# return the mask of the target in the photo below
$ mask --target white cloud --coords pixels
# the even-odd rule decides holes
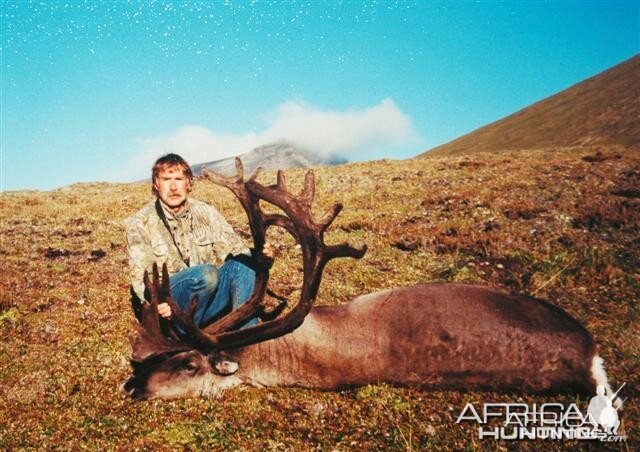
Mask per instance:
[[[384,147],[392,145],[407,145],[414,141],[417,136],[411,123],[411,118],[400,110],[392,99],[385,99],[377,105],[361,110],[350,110],[342,112],[320,110],[314,106],[297,102],[284,102],[270,116],[272,120],[270,126],[264,133],[264,138],[269,141],[284,139],[304,148],[324,155],[337,153],[342,154],[370,147]]]
[[[295,101],[284,102],[273,111],[263,116],[267,127],[259,133],[231,134],[212,131],[208,128],[196,125],[187,125],[168,136],[145,139],[140,142],[140,151],[131,158],[129,169],[139,175],[144,167],[145,174],[158,156],[171,152],[178,153],[192,164],[221,159],[249,151],[259,146],[280,140],[286,140],[299,147],[323,155],[338,154],[347,156],[357,151],[412,145],[417,142],[418,136],[413,127],[411,118],[400,110],[392,99],[384,99],[379,104],[363,109],[352,109],[345,111],[325,111],[307,103]]]

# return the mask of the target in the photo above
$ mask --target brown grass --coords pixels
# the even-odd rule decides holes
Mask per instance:
[[[573,397],[469,392],[431,392],[380,385],[333,393],[294,389],[239,389],[228,392],[222,400],[197,400],[136,402],[120,397],[119,386],[129,372],[129,335],[135,325],[128,304],[128,284],[124,240],[119,221],[149,200],[147,185],[79,184],[55,191],[4,193],[0,198],[2,276],[0,286],[0,449],[217,449],[363,450],[536,448],[542,443],[477,441],[474,426],[454,423],[465,403],[524,401],[530,404],[550,401],[586,403]],[[594,335],[614,386],[626,381],[625,396],[629,397],[621,414],[630,449],[640,436],[638,376],[640,372],[640,197],[640,157],[624,148],[580,148],[459,158],[433,158],[400,162],[382,161],[318,169],[317,214],[335,201],[343,202],[346,208],[328,234],[327,242],[368,243],[369,251],[361,261],[343,260],[329,264],[320,291],[320,304],[341,303],[361,293],[437,280],[483,283],[549,299],[583,322]],[[299,288],[299,260],[288,236],[274,232],[270,238],[277,246],[279,255],[272,278],[274,290],[291,296]],[[193,196],[214,202],[246,236],[245,219],[229,193],[200,181]],[[576,442],[544,442],[547,449],[577,448]],[[293,187],[301,187],[302,171],[287,173]],[[618,158],[582,159],[597,152]]]

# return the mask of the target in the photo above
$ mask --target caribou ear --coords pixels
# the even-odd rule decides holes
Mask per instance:
[[[229,356],[225,354],[218,354],[210,358],[211,363],[215,370],[219,375],[225,376],[232,375],[238,371],[239,367],[239,363]]]

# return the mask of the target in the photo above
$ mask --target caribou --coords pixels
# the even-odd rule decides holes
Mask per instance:
[[[367,246],[358,249],[345,244],[325,245],[324,234],[343,207],[337,203],[317,220],[312,213],[315,186],[314,173],[310,171],[306,174],[302,193],[295,195],[288,190],[283,172],[279,171],[275,185],[263,185],[256,180],[258,170],[245,180],[242,164],[238,158],[235,177],[209,172],[205,175],[209,180],[233,191],[247,214],[253,240],[256,281],[253,294],[243,306],[202,327],[194,322],[193,315],[199,302],[196,297],[184,311],[172,300],[166,264],[160,271],[157,265],[144,278],[151,300],[143,306],[142,318],[132,339],[131,364],[134,372],[121,387],[125,394],[138,399],[167,399],[202,396],[218,397],[227,389],[241,385],[260,387],[287,386],[332,390],[381,383],[430,389],[476,389],[497,391],[594,393],[596,386],[602,384],[610,391],[603,365],[591,334],[565,311],[546,301],[476,285],[436,282],[366,294],[336,306],[314,306],[324,267],[332,259],[340,257],[362,258]],[[270,262],[262,253],[267,229],[273,226],[282,228],[292,235],[301,248],[304,275],[299,300],[292,307],[282,300],[276,309],[268,310],[264,301],[268,283]],[[180,334],[158,316],[157,305],[163,302],[170,304],[174,321],[183,329]],[[275,205],[282,213],[264,213],[259,201]],[[257,316],[262,320],[254,326],[239,328],[248,320]]]

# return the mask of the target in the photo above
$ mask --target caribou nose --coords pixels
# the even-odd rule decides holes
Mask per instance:
[[[120,386],[120,390],[121,394],[125,397],[129,397],[133,399],[146,399],[146,392],[142,389],[136,385],[137,381],[134,377],[131,377]]]

